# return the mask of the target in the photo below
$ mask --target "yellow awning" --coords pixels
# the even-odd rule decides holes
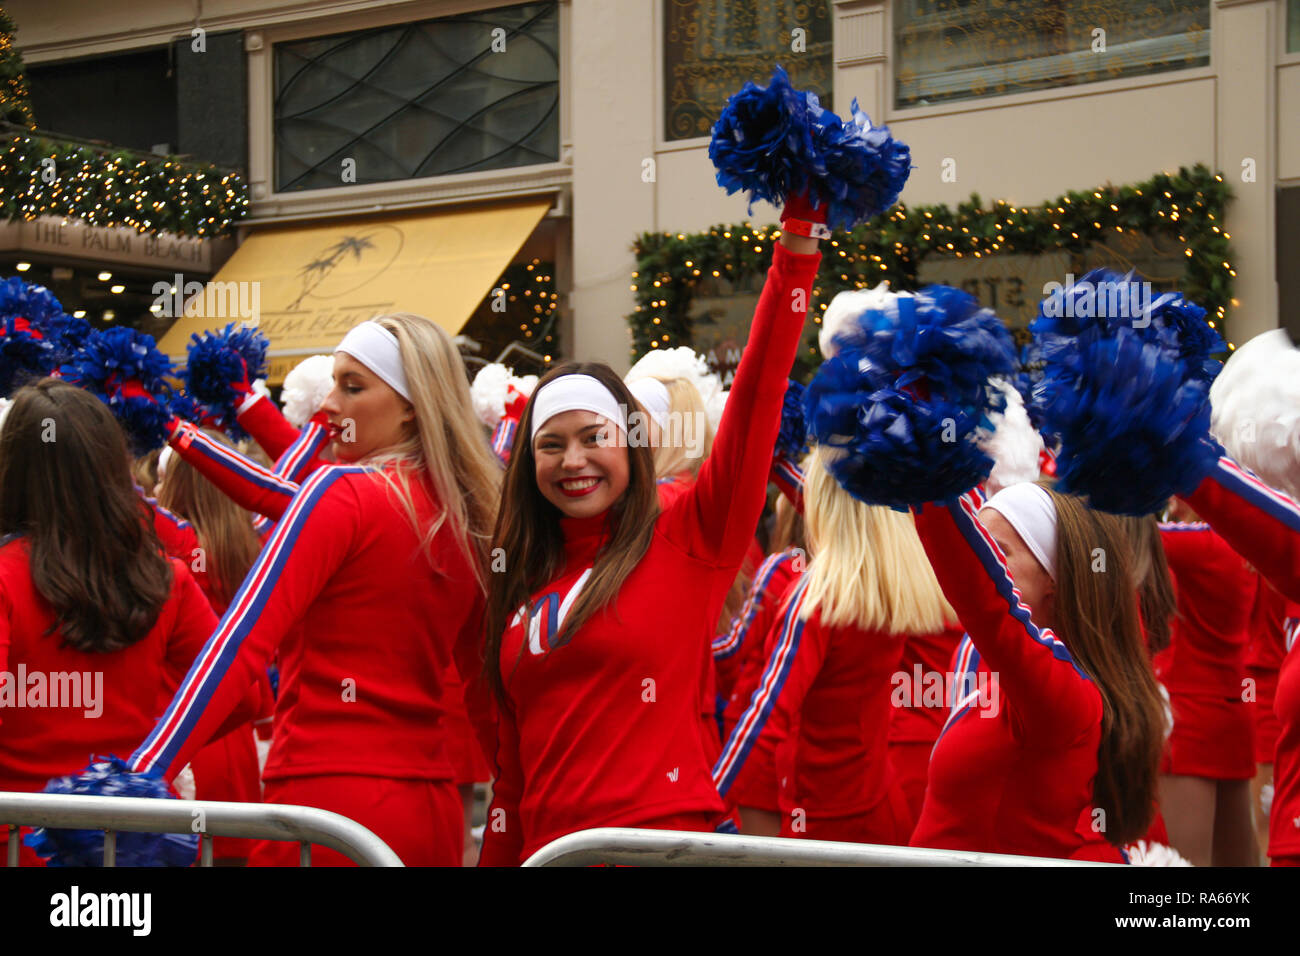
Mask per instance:
[[[306,355],[331,352],[351,326],[380,313],[402,311],[426,315],[452,334],[458,333],[551,206],[550,198],[410,214],[261,229],[254,231],[198,296],[198,285],[175,292],[174,300],[190,299],[186,310],[159,342],[160,350],[182,365],[191,334],[241,321],[259,327],[270,340],[268,381],[275,385]]]

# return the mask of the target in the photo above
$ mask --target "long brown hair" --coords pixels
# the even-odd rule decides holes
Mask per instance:
[[[1143,836],[1154,816],[1158,769],[1164,740],[1164,708],[1141,632],[1128,538],[1118,517],[1090,509],[1081,499],[1049,491],[1056,507],[1057,522],[1056,629],[1078,665],[1096,684],[1103,702],[1102,734],[1098,754],[1098,771],[1094,781],[1094,802],[1105,813],[1105,836],[1109,842],[1120,847]]]
[[[47,378],[18,390],[0,436],[0,535],[24,535],[29,542],[31,575],[36,591],[54,608],[57,628],[66,646],[85,652],[109,652],[123,649],[148,635],[172,590],[172,569],[153,530],[151,514],[133,487],[125,438],[114,418],[99,400],[69,383]]]
[[[485,672],[495,693],[504,701],[505,683],[500,664],[501,644],[511,617],[563,569],[565,554],[560,512],[539,490],[536,479],[536,461],[530,436],[535,399],[549,382],[564,375],[583,374],[598,379],[625,409],[637,409],[635,399],[617,375],[604,363],[564,363],[547,374],[534,390],[518,426],[517,438],[504,479],[503,495],[492,541],[492,554],[504,556],[504,573],[489,574],[485,627]],[[596,556],[592,575],[567,617],[559,635],[552,639],[553,647],[563,643],[592,615],[610,603],[649,547],[659,509],[652,452],[647,443],[628,441],[629,487],[606,514],[609,538]]]
[[[180,456],[172,456],[164,474],[158,497],[160,504],[191,523],[194,527],[207,564],[207,577],[213,592],[223,606],[228,606],[260,552],[262,544],[253,527],[251,513],[241,508]],[[205,433],[215,441],[226,445],[225,439],[218,433],[205,429]]]
[[[1157,519],[1153,514],[1142,517],[1124,516],[1120,518],[1128,538],[1134,558],[1133,571],[1138,595],[1142,626],[1145,632],[1148,652],[1153,655],[1167,649],[1171,640],[1171,622],[1177,613],[1176,598]]]

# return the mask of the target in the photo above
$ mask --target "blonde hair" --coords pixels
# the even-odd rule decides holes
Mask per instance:
[[[830,626],[851,626],[895,635],[936,633],[957,618],[942,592],[917,533],[911,515],[858,501],[845,492],[826,468],[831,453],[818,448],[805,459],[805,529],[812,558],[807,572],[808,586],[801,616],[807,619],[816,609],[823,624]]]
[[[710,452],[714,435],[704,402],[696,386],[686,378],[659,379],[667,390],[669,399],[669,417],[666,428],[658,429],[659,440],[653,451],[656,478],[668,477],[684,472],[697,475],[703,462]]]
[[[408,313],[392,313],[375,317],[374,321],[397,338],[414,417],[414,426],[404,441],[368,456],[366,464],[381,465],[395,461],[397,469],[379,472],[395,491],[412,525],[421,530],[409,488],[410,474],[423,471],[441,512],[422,534],[421,546],[427,554],[442,525],[448,522],[474,567],[481,586],[485,587],[487,555],[500,495],[501,467],[485,439],[471,400],[468,380],[460,355],[447,333],[428,318]]]
[[[209,585],[225,606],[231,602],[261,550],[262,542],[253,528],[253,515],[240,507],[180,456],[173,456],[167,467],[158,492],[158,503],[193,524],[199,544],[207,556]],[[225,435],[205,428],[204,433],[217,442],[229,446]]]

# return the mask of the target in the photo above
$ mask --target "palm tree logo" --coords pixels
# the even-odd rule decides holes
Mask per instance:
[[[296,299],[288,305],[287,311],[295,311],[300,308],[304,299],[350,254],[358,261],[362,258],[362,254],[365,250],[374,248],[374,244],[369,237],[345,236],[325,251],[324,255],[315,259],[304,266],[299,274],[303,282],[302,290]]]

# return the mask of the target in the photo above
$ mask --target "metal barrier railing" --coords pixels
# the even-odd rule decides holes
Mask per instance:
[[[612,864],[643,866],[850,866],[878,867],[1110,866],[1114,864],[988,853],[711,833],[623,828],[598,828],[573,833],[557,839],[533,854],[522,866],[531,867]]]
[[[312,843],[336,850],[361,866],[404,866],[399,857],[372,831],[345,816],[319,809],[292,805],[57,794],[0,792],[0,826],[8,825],[8,866],[17,866],[19,853],[19,826],[105,830],[104,866],[115,866],[117,831],[157,833],[200,833],[200,866],[212,866],[212,840],[214,836],[260,839],[300,843],[300,865],[310,866]]]

